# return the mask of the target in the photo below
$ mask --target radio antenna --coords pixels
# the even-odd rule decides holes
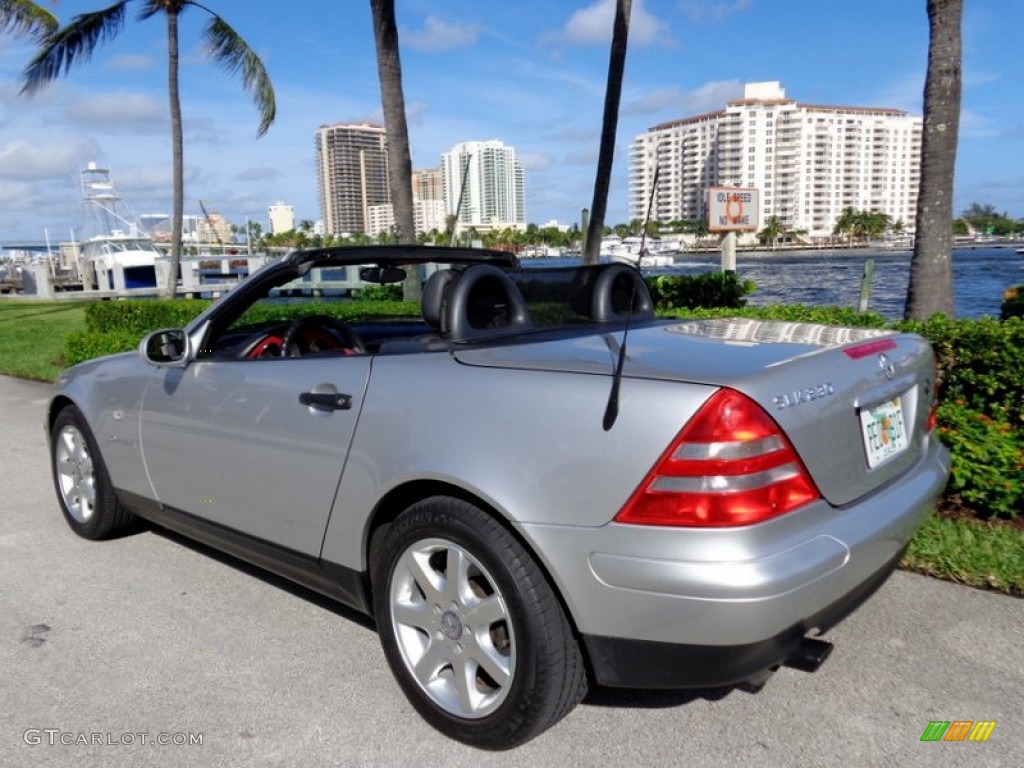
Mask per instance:
[[[617,419],[619,408],[619,395],[627,344],[627,340],[635,305],[638,282],[643,279],[639,266],[643,256],[647,230],[653,206],[653,202],[657,187],[660,167],[656,166],[650,195],[642,232],[640,249],[637,255],[636,272],[633,279],[626,322],[616,361],[611,388],[604,415],[602,424],[604,431],[610,431]]]

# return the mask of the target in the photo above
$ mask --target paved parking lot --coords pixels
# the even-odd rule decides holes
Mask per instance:
[[[850,619],[830,633],[836,652],[815,675],[783,668],[757,695],[738,690],[671,693],[597,691],[554,729],[512,753],[483,753],[442,738],[416,715],[392,680],[369,622],[310,593],[170,534],[149,531],[111,542],[91,543],[74,536],[63,522],[52,489],[42,422],[47,386],[0,377],[0,766],[212,766],[426,765],[622,766],[1013,766],[1024,766],[1024,601],[900,573]],[[998,722],[987,743],[921,743],[920,737],[931,720],[986,720]]]

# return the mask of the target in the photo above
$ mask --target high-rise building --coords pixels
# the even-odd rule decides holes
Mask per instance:
[[[524,184],[523,169],[516,158],[515,149],[498,140],[459,143],[443,156],[441,168],[444,200],[448,216],[458,213],[458,221],[464,226],[487,227],[525,227]]]
[[[197,225],[196,236],[199,243],[214,243],[225,244],[234,242],[234,235],[230,222],[223,218],[219,213],[213,212],[201,218],[197,217]]]
[[[369,207],[390,203],[386,134],[383,127],[367,123],[351,124],[322,125],[316,135],[316,158],[321,216],[327,233],[338,235],[346,233],[369,233]]]
[[[295,229],[295,224],[294,207],[281,201],[278,201],[268,207],[268,215],[270,234],[277,234]]]
[[[444,190],[442,173],[440,168],[432,168],[434,169],[412,170],[413,200],[432,201],[438,200],[444,201]]]
[[[787,231],[806,231],[810,237],[829,237],[843,209],[850,208],[888,214],[894,222],[901,221],[907,231],[913,230],[919,181],[922,119],[897,109],[803,104],[788,98],[778,82],[746,84],[744,98],[729,102],[724,109],[657,125],[635,138],[630,152],[630,217],[643,219],[649,206],[656,168],[660,177],[653,198],[652,218],[664,223],[676,220],[706,220],[706,194],[709,187],[726,186],[754,187],[760,191],[760,225],[775,215]]]

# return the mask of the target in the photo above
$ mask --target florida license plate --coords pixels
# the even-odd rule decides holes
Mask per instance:
[[[863,437],[869,468],[873,468],[907,448],[908,438],[903,413],[901,397],[897,396],[891,400],[868,409],[861,409],[860,414]]]

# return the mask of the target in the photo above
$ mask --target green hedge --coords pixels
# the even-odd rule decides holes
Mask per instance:
[[[1008,288],[1004,294],[1004,300],[1001,306],[1001,318],[1005,320],[1013,317],[1024,318],[1024,285],[1020,285],[1014,287]]]
[[[752,281],[740,279],[734,272],[718,272],[702,273],[690,276],[682,275],[661,275],[644,278],[656,310],[667,311],[685,309],[721,307],[738,308],[745,306],[746,302],[745,296],[755,291],[756,287]]]
[[[164,300],[132,300],[104,301],[92,303],[86,307],[86,331],[98,333],[119,332],[130,332],[138,335],[137,340],[150,331],[165,328],[180,328],[185,326],[212,303],[210,300],[192,299],[177,299],[172,301]]]
[[[210,300],[177,299],[172,301],[162,300],[131,300],[99,302],[88,305],[86,309],[86,330],[70,334],[65,341],[62,356],[65,365],[72,365],[99,356],[134,350],[144,336],[152,330],[183,327],[210,305]],[[247,323],[275,320],[287,321],[313,312],[351,321],[377,316],[419,316],[419,308],[415,302],[391,301],[329,301],[297,304],[258,304],[246,312],[240,320]]]

